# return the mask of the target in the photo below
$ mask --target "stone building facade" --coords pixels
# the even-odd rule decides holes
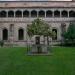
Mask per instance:
[[[4,40],[5,42],[6,43],[7,43],[11,41],[15,44],[19,45],[23,45],[21,46],[25,45],[25,44],[27,40],[28,39],[29,39],[28,37],[26,28],[29,23],[30,25],[32,21],[38,17],[42,19],[47,22],[50,26],[52,31],[55,31],[56,33],[56,37],[51,39],[53,40],[51,41],[58,41],[62,40],[62,28],[65,29],[67,29],[68,25],[69,27],[70,22],[75,22],[75,0],[71,1],[17,1],[19,2],[15,1],[1,1],[0,4],[0,40]]]

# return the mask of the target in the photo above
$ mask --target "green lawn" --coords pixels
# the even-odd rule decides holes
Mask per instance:
[[[0,48],[0,75],[75,75],[75,46],[73,49],[72,47],[70,48],[66,47],[68,48],[64,47],[56,47],[52,48],[53,52],[53,55],[51,56],[28,56],[27,57],[26,52],[25,48],[18,47],[20,48]]]

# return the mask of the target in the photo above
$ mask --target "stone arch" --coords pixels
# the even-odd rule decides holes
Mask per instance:
[[[52,13],[53,14],[51,10],[47,10],[46,13],[46,17],[52,17]]]
[[[40,10],[38,14],[39,17],[45,17],[45,11],[41,10]]]
[[[61,16],[64,17],[68,17],[68,11],[64,10],[61,12]]]
[[[33,10],[31,12],[31,17],[37,17],[37,11]]]
[[[59,10],[55,10],[54,13],[54,17],[60,17],[60,11]]]
[[[75,17],[75,11],[71,10],[70,12],[69,10],[69,17]]]
[[[15,17],[22,17],[22,11],[18,10],[15,12]]]
[[[14,11],[10,10],[9,12],[8,10],[8,17],[14,17]]]
[[[19,28],[18,33],[18,40],[24,40],[24,29],[23,28]]]
[[[54,28],[52,30],[53,37],[52,35],[52,40],[57,40],[57,30],[58,29]]]
[[[8,40],[8,29],[4,28],[2,31],[2,32],[3,38],[2,36],[3,40]]]
[[[7,12],[3,10],[3,11],[0,12],[0,17],[7,17]]]
[[[23,17],[29,17],[29,12],[30,11],[27,10],[23,11]]]

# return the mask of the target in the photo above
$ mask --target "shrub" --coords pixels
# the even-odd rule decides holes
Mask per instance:
[[[69,46],[75,46],[75,24],[74,23],[70,23],[70,24],[67,30],[64,34],[64,45]]]

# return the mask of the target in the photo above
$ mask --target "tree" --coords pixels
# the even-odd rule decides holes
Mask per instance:
[[[32,24],[27,26],[27,32],[29,36],[38,35],[46,35],[51,32],[49,31],[50,29],[49,25],[45,22],[42,20],[38,18],[36,19],[32,22]]]
[[[70,23],[70,24],[67,30],[64,34],[64,38],[67,44],[70,45],[74,45],[75,43],[75,24],[74,23]]]
[[[27,26],[27,32],[30,37],[32,37],[34,35],[38,35],[42,36],[40,35],[47,36],[51,36],[51,32],[50,27],[46,22],[38,18],[36,19],[32,22],[32,24]]]
[[[30,37],[34,36],[35,35],[41,35],[39,36],[44,35],[42,36],[47,37],[47,43],[49,46],[49,36],[51,36],[51,30],[49,25],[44,21],[38,18],[36,19],[32,22],[32,24],[27,26],[27,32]]]

